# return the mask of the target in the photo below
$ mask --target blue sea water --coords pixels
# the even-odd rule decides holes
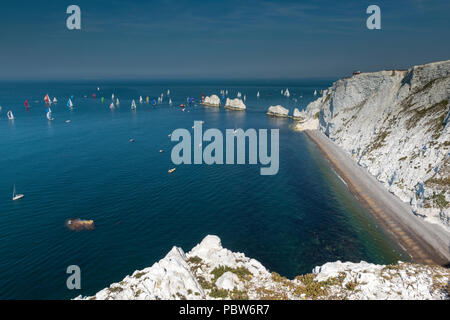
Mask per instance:
[[[354,198],[317,149],[304,134],[292,130],[292,120],[267,117],[265,113],[270,105],[280,104],[292,110],[295,106],[302,109],[312,100],[314,89],[326,89],[332,81],[227,81],[163,82],[147,81],[24,82],[0,83],[0,246],[0,299],[67,299],[80,295],[90,295],[138,269],[148,267],[161,258],[175,245],[188,251],[208,234],[219,235],[225,248],[241,252],[258,260],[268,268],[290,278],[309,272],[315,266],[334,260],[389,263],[406,258],[396,245],[387,237],[370,215]],[[260,165],[180,165],[172,175],[167,170],[175,166],[171,163],[170,152],[175,143],[167,136],[178,128],[191,129],[195,120],[204,120],[204,128],[232,129],[237,128],[280,128],[280,169],[276,176],[260,176]],[[240,112],[204,107],[194,103],[183,111],[177,106],[189,97],[200,99],[201,94],[218,94],[221,89],[227,89],[231,98],[239,91],[247,96],[247,111]],[[139,103],[135,112],[130,111],[131,98],[138,101],[140,95],[155,98],[171,89],[172,107],[165,102],[157,107]],[[65,224],[67,218],[95,219],[96,230],[80,232],[70,231]],[[66,267],[77,264],[81,269],[81,290],[68,290],[66,286]],[[52,106],[54,121],[46,120],[43,98],[46,93],[60,101]],[[19,201],[11,201],[13,184],[26,197]],[[121,100],[120,108],[109,110],[112,92]],[[71,112],[66,106],[66,100],[74,94],[74,108]],[[292,98],[283,97],[279,92],[288,86]],[[14,111],[15,121],[9,121],[5,115],[8,110]],[[29,111],[25,111],[24,102],[27,98],[31,106]],[[105,103],[101,104],[100,96],[105,96]],[[262,98],[255,98],[259,89]]]

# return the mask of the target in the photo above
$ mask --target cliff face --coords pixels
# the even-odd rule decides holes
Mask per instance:
[[[222,247],[220,239],[216,236],[208,236],[188,253],[184,253],[182,249],[175,247],[161,260],[149,268],[135,272],[131,275],[92,296],[84,299],[120,299],[124,300],[139,299],[289,299],[448,299],[450,271],[439,266],[426,266],[402,263],[388,266],[370,264],[365,262],[351,263],[333,262],[315,268],[311,274],[302,275],[290,280],[275,273],[271,273],[259,262],[246,256],[242,253],[235,253]]]
[[[351,155],[351,157],[384,184],[388,190],[410,205],[414,213],[433,223],[439,223],[450,231],[450,163],[449,159],[450,135],[449,121],[450,97],[450,60],[415,67],[404,71],[397,70],[358,74],[336,82],[317,100],[309,104],[303,116],[311,121],[315,117],[319,117],[319,123],[314,127],[321,130],[333,141]],[[298,129],[305,128],[305,123],[299,123]]]

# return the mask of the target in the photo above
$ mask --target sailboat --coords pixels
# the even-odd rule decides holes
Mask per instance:
[[[26,99],[24,104],[27,111],[29,110],[29,108],[28,99],[27,101]]]
[[[47,118],[49,121],[53,121],[54,119],[52,116],[52,111],[50,107],[47,109],[47,115],[46,113]]]
[[[119,106],[120,104],[118,97],[116,100],[116,105]]]
[[[290,93],[288,88],[284,91],[284,95],[289,98],[290,97]]]
[[[44,102],[47,104],[51,104],[50,98],[49,97],[47,93],[44,98]]]
[[[172,105],[173,104],[171,98],[169,98],[169,105]]]
[[[112,95],[112,100],[114,100],[114,92]]]
[[[110,107],[110,109],[114,109],[115,108],[114,103],[115,102],[111,102]]]
[[[146,99],[146,103],[149,104],[149,100],[150,102],[149,97],[150,96],[147,96]]]
[[[257,94],[257,98],[261,97],[260,96],[260,92],[258,90]]]
[[[58,102],[56,97],[53,98],[53,103],[57,103]]]
[[[167,96],[170,96],[170,90],[168,88],[167,92]]]
[[[67,107],[70,109],[73,109],[73,104],[71,99],[69,98],[67,103]]]
[[[314,91],[314,96],[318,95],[317,94],[317,90]]]
[[[24,197],[24,195],[22,194],[16,194],[16,189],[14,184],[14,186],[12,200],[15,201],[20,199]]]
[[[136,104],[134,99],[132,100],[131,109],[134,110],[136,109]]]
[[[143,102],[143,99],[141,95],[139,100],[140,104],[144,103]]]
[[[12,112],[13,111],[8,111],[7,114],[8,119],[10,120],[14,120],[14,116]]]

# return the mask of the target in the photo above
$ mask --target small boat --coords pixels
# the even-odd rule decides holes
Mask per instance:
[[[133,138],[129,139],[129,142],[135,142],[135,139],[131,139]]]
[[[118,97],[116,100],[116,106],[119,106],[120,104]]]
[[[161,149],[160,148],[159,152],[162,153],[165,151]]]
[[[73,109],[73,104],[71,99],[69,98],[67,102],[67,106],[69,109]]]
[[[258,90],[257,94],[257,98],[261,97],[260,96],[260,92]]]
[[[53,98],[53,103],[57,103],[58,102],[56,97]]]
[[[167,92],[167,96],[170,96],[170,90],[168,88]]]
[[[169,98],[169,105],[172,105],[173,104],[171,98]]]
[[[132,110],[136,110],[136,104],[134,98],[132,101],[131,108]]]
[[[139,102],[141,105],[143,103],[143,99],[141,95],[140,97]]]
[[[112,99],[110,100],[114,100],[114,92],[112,95]]]
[[[113,102],[111,102],[110,107],[110,109],[114,109],[115,107]]]
[[[314,91],[314,96],[318,95],[317,94],[317,90]]]
[[[177,169],[175,168],[171,168],[173,169],[169,169],[168,172],[168,173],[172,173]]]
[[[14,184],[14,186],[12,200],[15,201],[23,198],[25,196],[22,194],[16,194],[16,189]]]
[[[104,101],[104,97],[101,97],[101,102],[103,105]]]
[[[7,114],[8,119],[10,120],[14,120],[14,116],[12,112],[13,111],[8,111]]]
[[[71,120],[67,120],[64,122],[68,123],[71,123]]]
[[[148,95],[146,98],[146,103],[149,104],[150,99]]]

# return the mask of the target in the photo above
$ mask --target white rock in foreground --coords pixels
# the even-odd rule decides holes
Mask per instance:
[[[256,260],[247,257],[242,253],[235,253],[222,247],[220,239],[216,236],[209,235],[186,255],[181,248],[174,247],[165,257],[151,267],[135,272],[131,275],[90,297],[77,297],[76,299],[120,300],[143,299],[250,299],[254,300],[265,299],[428,299],[448,299],[450,270],[437,266],[427,266],[403,263],[389,266],[376,265],[365,262],[355,263],[343,263],[339,261],[314,268],[313,273],[299,276],[292,280],[270,272]]]
[[[203,104],[209,106],[214,106],[219,107],[220,105],[220,98],[216,95],[213,95],[205,97]]]
[[[277,106],[270,106],[268,109],[267,114],[273,116],[284,117],[288,117],[289,111],[289,110],[285,108],[280,105],[275,105]]]
[[[227,98],[225,106],[225,108],[236,110],[245,110],[246,108],[246,106],[242,100],[238,98],[233,99]]]

